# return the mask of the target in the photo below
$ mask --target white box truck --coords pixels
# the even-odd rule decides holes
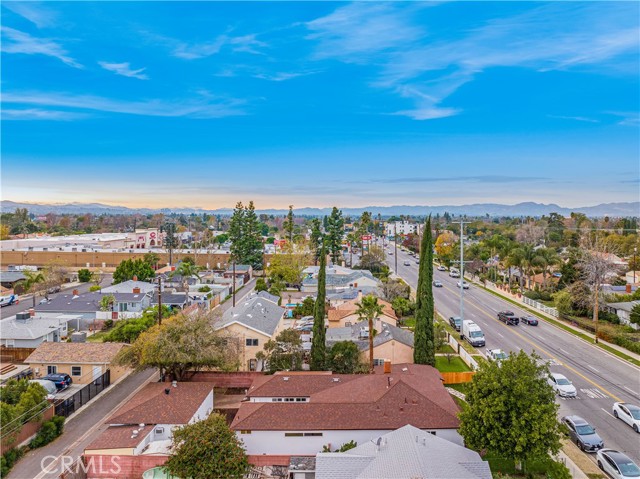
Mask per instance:
[[[462,325],[461,338],[465,340],[475,347],[481,347],[485,346],[485,338],[483,333],[479,326],[470,320],[464,320]]]

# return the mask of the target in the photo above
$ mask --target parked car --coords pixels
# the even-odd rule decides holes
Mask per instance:
[[[548,384],[550,384],[555,392],[562,397],[568,397],[575,398],[577,394],[576,388],[572,385],[571,381],[567,379],[564,375],[557,373],[550,373],[547,380]]]
[[[462,326],[462,319],[458,317],[450,317],[449,319],[449,323],[456,331],[460,331]]]
[[[505,352],[500,349],[489,349],[491,350],[487,350],[487,359],[491,361],[495,361],[499,363],[500,362],[508,358],[508,356]]]
[[[446,271],[446,267],[442,265],[439,265],[437,268],[438,271]]]
[[[55,285],[57,286],[53,286],[47,289],[47,293],[50,294],[52,294],[57,293],[61,291],[61,286],[59,285]]]
[[[537,326],[538,324],[538,319],[532,316],[524,316],[520,318],[520,321],[525,324],[532,326]]]
[[[408,260],[406,260],[403,262],[404,266],[410,266],[411,264],[412,263]]]
[[[450,278],[451,277],[458,278],[460,277],[460,273],[459,271],[455,269],[451,269],[449,273]]]
[[[508,311],[500,311],[497,316],[498,316],[498,319],[508,325],[518,325],[519,323],[519,318],[515,316],[514,312]]]
[[[640,477],[640,468],[625,454],[616,450],[610,449],[602,449],[597,452],[597,463],[599,468],[615,479],[627,479]]]
[[[636,433],[640,433],[640,407],[635,405],[621,402],[616,402],[613,406],[613,414],[616,418],[620,419],[627,424],[633,428]]]
[[[54,382],[48,380],[40,379],[32,379],[34,380],[29,380],[29,382],[36,383],[40,384],[47,392],[48,396],[53,396],[57,393],[58,389],[54,383]]]
[[[393,255],[393,252],[392,251],[388,251],[388,255]]]
[[[313,323],[309,323],[311,324],[305,324],[298,326],[295,328],[297,331],[304,332],[309,332],[313,330]]]
[[[73,382],[71,377],[67,374],[59,373],[49,374],[41,379],[53,382],[58,390],[63,390],[70,386]]]
[[[575,443],[582,451],[589,452],[596,452],[604,447],[604,442],[596,432],[594,427],[581,417],[576,415],[562,417],[561,421],[568,427],[570,440]]]
[[[441,281],[439,280],[434,280],[433,282],[433,286],[436,287],[443,287],[443,285]]]
[[[458,288],[462,287],[464,289],[469,289],[469,285],[468,282],[464,281],[459,281],[457,282],[457,286]]]

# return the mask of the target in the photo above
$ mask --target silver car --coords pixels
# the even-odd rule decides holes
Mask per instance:
[[[578,395],[576,389],[568,379],[564,375],[556,373],[550,373],[547,380],[548,384],[552,386],[553,390],[561,397],[567,397],[574,398]]]
[[[571,441],[575,443],[582,451],[589,452],[595,452],[604,447],[604,442],[596,432],[594,427],[581,417],[576,415],[562,417],[562,421],[568,428]]]
[[[620,419],[627,424],[633,428],[636,433],[640,432],[640,407],[632,404],[620,402],[616,402],[613,406],[613,414],[616,418]]]
[[[615,479],[628,479],[640,477],[640,468],[627,456],[623,453],[612,449],[602,449],[597,452],[597,463],[599,468]]]

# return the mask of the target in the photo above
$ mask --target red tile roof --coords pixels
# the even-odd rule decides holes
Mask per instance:
[[[170,383],[149,383],[128,402],[117,411],[114,415],[107,419],[106,424],[187,424],[213,389],[212,383],[202,383],[192,382],[190,383],[179,383],[177,387],[172,387]],[[169,394],[165,394],[165,389],[169,389]]]
[[[423,429],[457,428],[460,424],[457,415],[459,409],[442,384],[440,374],[432,366],[405,364],[395,365],[391,374],[356,375],[309,376],[300,375],[290,376],[288,381],[283,381],[283,377],[273,376],[249,393],[250,397],[291,396],[310,397],[309,402],[299,403],[280,403],[262,402],[242,404],[231,426],[235,430],[333,430],[396,429],[408,424]],[[339,377],[339,382],[333,382],[332,377]]]

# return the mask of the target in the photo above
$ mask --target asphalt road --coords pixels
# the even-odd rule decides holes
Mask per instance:
[[[465,319],[471,319],[479,325],[485,334],[486,347],[479,350],[499,348],[507,352],[523,350],[529,353],[534,351],[545,360],[550,361],[550,370],[564,375],[572,381],[578,392],[577,399],[558,399],[560,406],[559,416],[574,414],[581,416],[593,425],[605,442],[605,446],[623,451],[640,465],[640,436],[624,423],[611,415],[613,402],[620,401],[640,404],[640,369],[544,321],[536,327],[524,325],[508,326],[497,320],[497,311],[512,310],[518,317],[530,314],[472,284],[464,293]],[[446,318],[460,315],[459,290],[456,285],[458,279],[449,277],[448,272],[434,271],[434,279],[442,280],[443,288],[434,288],[435,307]],[[417,286],[418,270],[417,259],[398,249],[398,274],[414,288]],[[395,253],[392,245],[386,249],[393,251],[393,255],[387,255],[388,264],[394,269]],[[405,266],[403,261],[410,261],[410,266]]]

